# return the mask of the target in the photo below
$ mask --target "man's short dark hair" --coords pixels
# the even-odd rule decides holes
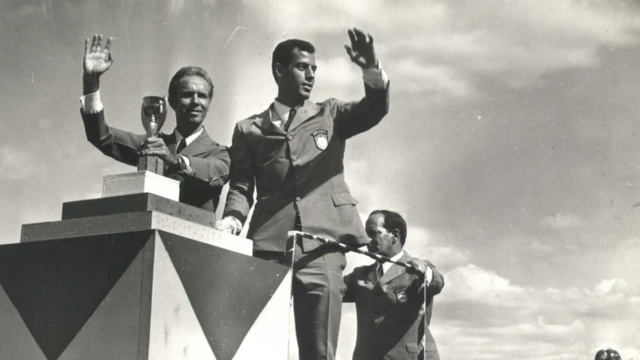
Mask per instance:
[[[370,217],[374,215],[379,214],[383,216],[384,221],[383,226],[387,231],[391,232],[395,230],[398,230],[400,234],[400,241],[403,247],[406,241],[407,231],[407,226],[406,222],[403,218],[399,213],[387,210],[375,210],[368,216]]]
[[[275,65],[278,63],[286,67],[291,63],[292,57],[293,52],[297,49],[300,51],[308,52],[312,54],[315,53],[315,47],[310,43],[306,41],[298,39],[289,39],[279,43],[275,48],[272,55],[272,72],[275,80]]]
[[[616,350],[612,349],[602,349],[597,352],[595,356],[595,360],[621,360],[621,358],[619,354]]]
[[[180,69],[175,73],[170,82],[168,92],[168,100],[170,104],[173,104],[176,99],[177,101],[178,91],[178,85],[181,79],[188,76],[198,76],[205,80],[210,87],[209,94],[209,98],[211,99],[213,95],[214,86],[212,81],[210,77],[206,71],[202,67],[189,66],[185,66]]]

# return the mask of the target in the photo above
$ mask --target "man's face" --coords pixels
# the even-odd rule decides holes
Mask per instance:
[[[290,64],[286,67],[278,64],[276,70],[279,75],[278,86],[281,93],[293,100],[305,100],[309,98],[314,84],[315,76],[315,72],[317,68],[314,54],[296,49],[292,52],[292,58]]]
[[[206,116],[211,99],[209,95],[210,91],[209,85],[202,77],[191,75],[182,78],[179,82],[177,89],[177,95],[172,106],[176,114],[176,120],[178,125],[188,123],[197,128],[203,121]]]
[[[370,251],[386,257],[391,257],[400,251],[398,249],[400,239],[395,235],[384,228],[384,216],[381,214],[374,214],[367,219],[365,227],[366,228],[366,232],[371,241],[368,245],[369,252]]]

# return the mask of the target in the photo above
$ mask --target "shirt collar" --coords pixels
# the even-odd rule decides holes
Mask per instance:
[[[288,120],[290,112],[292,108],[288,106],[283,104],[276,99],[274,99],[272,111],[278,118],[271,118],[274,123]],[[299,105],[295,107],[296,111],[304,106],[304,102]]]
[[[288,119],[288,115],[291,109],[289,106],[283,104],[277,100],[274,99],[273,106],[273,111],[274,111],[278,118],[279,119],[274,119],[276,120],[283,121],[284,119]]]
[[[185,145],[187,146],[193,142],[204,130],[203,126],[199,130],[186,137],[185,141]],[[174,135],[176,140],[176,144],[179,144],[180,142],[184,137],[178,130],[177,127],[174,131]]]
[[[397,254],[390,258],[390,260],[395,261],[399,261],[400,257],[401,259],[404,254],[404,251],[402,250]],[[385,272],[386,273],[394,264],[390,262],[385,262],[382,264],[383,268],[383,272]]]

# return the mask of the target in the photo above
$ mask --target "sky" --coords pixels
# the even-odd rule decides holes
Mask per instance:
[[[589,359],[604,345],[617,349],[625,360],[640,359],[640,189],[640,2],[615,0],[403,0],[299,1],[143,0],[0,0],[0,202],[0,243],[19,242],[21,224],[60,220],[62,202],[101,197],[102,176],[133,171],[101,154],[86,141],[79,113],[84,38],[98,32],[113,37],[114,66],[101,78],[102,96],[109,125],[143,133],[138,114],[143,95],[165,95],[170,77],[181,65],[199,65],[211,72],[216,92],[204,126],[216,141],[229,146],[234,123],[266,108],[277,94],[270,70],[271,53],[277,42],[294,37],[309,40],[317,47],[318,70],[312,100],[321,101],[330,97],[351,101],[363,97],[361,72],[346,56],[347,28],[357,26],[373,35],[378,56],[391,81],[391,111],[379,126],[350,140],[345,158],[346,177],[363,216],[380,207],[400,212],[410,225],[406,251],[433,262],[446,279],[444,291],[436,297],[431,328],[443,359]],[[345,304],[338,355],[341,360],[350,359],[356,336],[354,308]],[[369,260],[350,254],[347,272]],[[170,113],[164,131],[170,131],[176,122]]]

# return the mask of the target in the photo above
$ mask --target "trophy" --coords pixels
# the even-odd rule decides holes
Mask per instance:
[[[165,120],[167,113],[167,101],[166,97],[154,96],[146,96],[142,98],[141,115],[141,120],[147,137],[152,137],[157,136]],[[138,166],[138,170],[147,170],[162,175],[164,165],[161,159],[154,157],[149,157],[145,156],[139,158]]]
[[[146,131],[147,137],[151,137],[156,136],[164,123],[167,113],[167,101],[165,97],[153,96],[145,96],[142,101],[141,116],[142,123]]]

